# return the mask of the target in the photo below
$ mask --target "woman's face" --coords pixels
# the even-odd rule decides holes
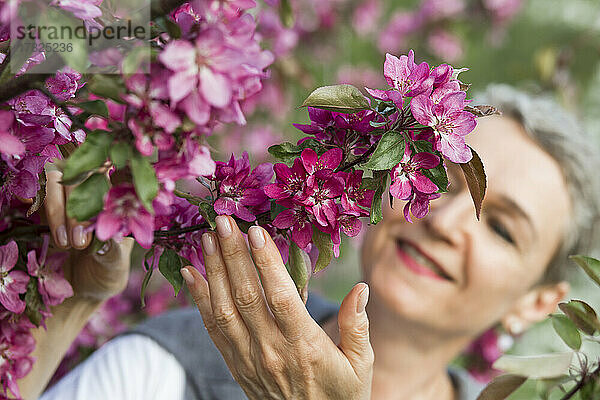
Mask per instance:
[[[411,224],[405,221],[402,212],[403,202],[396,201],[392,210],[384,197],[384,220],[367,231],[361,257],[364,277],[371,287],[371,307],[382,307],[399,318],[445,334],[474,335],[493,324],[506,314],[520,297],[539,280],[558,246],[570,218],[571,207],[565,181],[558,163],[527,136],[520,124],[511,118],[494,116],[480,119],[477,128],[468,138],[469,145],[477,151],[484,163],[488,184],[480,220],[476,218],[473,204],[459,165],[448,165],[448,174],[451,182],[450,191],[432,202],[429,215]]]

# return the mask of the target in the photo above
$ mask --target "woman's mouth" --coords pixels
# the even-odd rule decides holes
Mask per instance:
[[[435,279],[449,281],[454,281],[454,279],[447,274],[438,264],[429,258],[413,245],[405,241],[397,239],[396,244],[397,253],[399,257],[408,268],[413,272],[420,275],[427,276]]]

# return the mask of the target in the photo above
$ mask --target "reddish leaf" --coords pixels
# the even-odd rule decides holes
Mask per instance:
[[[524,383],[527,378],[522,376],[510,374],[507,374],[496,377],[480,394],[477,398],[477,400],[501,400],[505,399],[519,387]]]
[[[473,157],[469,162],[459,164],[465,177],[475,208],[478,221],[480,217],[482,203],[484,198],[487,185],[485,172],[483,163],[475,150],[471,149]]]

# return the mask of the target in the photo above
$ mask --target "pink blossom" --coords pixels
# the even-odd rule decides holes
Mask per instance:
[[[334,199],[342,195],[344,186],[343,178],[339,176],[334,175],[324,181],[317,178],[311,180],[310,177],[308,183],[305,188],[302,203],[309,208],[314,215],[317,222],[320,226],[334,225],[338,215],[338,207]]]
[[[159,56],[159,61],[170,70],[166,79],[171,106],[182,110],[194,122],[199,125],[207,125],[210,121],[233,122],[245,125],[245,118],[241,110],[240,102],[261,90],[261,79],[265,77],[264,69],[274,60],[271,53],[261,50],[254,36],[255,21],[247,12],[220,23],[212,22],[212,18],[208,18],[207,23],[198,25],[198,31],[194,40],[181,39],[170,41]],[[222,9],[207,7],[207,14],[218,16]],[[234,9],[242,3],[229,3]],[[177,18],[182,18],[186,11],[180,11]]]
[[[412,194],[407,200],[408,200],[404,207],[403,212],[404,216],[407,221],[412,223],[411,214],[417,218],[422,218],[428,214],[429,210],[429,204],[431,200],[439,198],[441,196],[439,193],[425,194],[420,192],[414,189]]]
[[[0,320],[0,380],[5,396],[8,390],[17,398],[21,398],[17,381],[27,375],[32,368],[34,359],[29,355],[35,349],[35,341],[30,331],[34,326],[25,318],[21,318],[17,322],[7,319]]]
[[[339,174],[344,177],[345,183],[345,187],[341,199],[341,204],[345,213],[350,215],[359,216],[368,216],[374,194],[373,190],[360,189],[362,179],[363,171],[358,170],[350,173],[342,172]]]
[[[312,238],[312,221],[314,220],[314,216],[307,212],[306,208],[298,203],[282,203],[291,207],[279,213],[273,221],[273,226],[274,226],[280,229],[290,229],[292,241],[293,241],[297,244],[299,248],[304,249],[308,246]]]
[[[102,0],[57,0],[57,5],[64,10],[72,12],[74,16],[80,19],[84,20],[88,20],[102,16],[102,12],[98,6],[102,3]]]
[[[434,78],[430,76],[429,65],[425,62],[417,65],[414,61],[414,53],[411,49],[408,54],[397,57],[388,53],[384,65],[384,76],[388,85],[392,87],[392,90],[381,90],[365,88],[369,94],[378,99],[386,101],[392,100],[398,108],[403,108],[403,101],[405,97],[413,97],[422,94],[428,94],[432,90]]]
[[[7,244],[0,247],[0,303],[8,310],[18,314],[22,313],[25,309],[26,303],[18,297],[20,293],[25,293],[27,284],[29,281],[29,277],[24,271],[12,271],[16,264],[18,257],[18,245],[12,240]]]
[[[353,21],[352,25],[358,34],[362,36],[374,31],[375,29],[381,13],[381,5],[379,0],[368,0],[356,8],[353,14],[352,21]]]
[[[158,181],[163,184],[166,190],[172,192],[175,188],[175,182],[181,179],[196,178],[200,176],[211,176],[215,172],[216,164],[211,155],[207,146],[201,144],[189,134],[183,141],[182,145],[178,148],[173,147],[168,150],[159,152],[158,157],[158,162],[154,164]]]
[[[15,136],[11,132],[15,117],[12,111],[0,110],[0,153],[13,156],[22,156],[25,151],[25,145]]]
[[[423,94],[412,99],[410,104],[412,113],[416,120],[422,124],[433,128],[436,139],[435,149],[439,151],[450,160],[456,163],[465,163],[469,161],[472,156],[470,148],[466,145],[464,137],[476,127],[475,115],[463,110],[468,103],[465,99],[466,93],[462,91],[451,92],[442,96],[436,104],[432,99],[437,97],[437,91],[445,90],[442,88],[437,88],[433,93],[431,98]]]
[[[343,154],[342,150],[339,148],[334,148],[327,151],[320,156],[313,150],[309,148],[302,150],[300,158],[305,169],[309,176],[309,184],[312,182],[311,177],[313,174],[316,179],[321,180],[330,178],[335,170],[340,164],[342,160]]]
[[[98,216],[96,224],[96,234],[98,238],[103,241],[113,238],[119,240],[132,232],[137,242],[144,248],[150,248],[153,242],[154,220],[153,216],[145,209],[137,197],[133,185],[125,183],[112,187],[105,198],[104,209]]]
[[[43,245],[41,249],[39,258],[36,260],[36,250],[31,250],[27,255],[27,266],[29,275],[38,278],[38,288],[43,300],[46,305],[57,305],[63,302],[65,298],[73,296],[73,290],[68,281],[63,277],[62,266],[69,254],[63,252],[59,253],[55,253],[47,256],[49,237],[45,236]]]
[[[283,263],[286,264],[289,258],[289,248],[290,244],[289,239],[280,232],[273,224],[267,224],[262,227],[269,233],[269,234],[276,245],[281,255]]]
[[[454,17],[462,13],[465,8],[465,0],[424,0],[419,11],[421,18],[432,21]]]
[[[235,215],[246,221],[254,221],[256,218],[255,213],[267,211],[269,207],[268,198],[265,194],[263,188],[271,179],[273,175],[273,168],[271,163],[265,163],[258,165],[251,173],[247,152],[243,152],[241,159],[235,159],[233,153],[228,163],[218,162],[215,173],[215,177],[218,182],[219,192],[219,196],[214,205],[214,210],[219,214]]]
[[[514,17],[520,10],[523,4],[523,0],[483,0],[484,7],[492,13],[493,17],[496,21],[501,23]]]
[[[299,200],[306,184],[307,174],[300,158],[295,158],[292,168],[288,167],[286,164],[278,163],[274,165],[274,169],[276,176],[276,182],[265,186],[264,190],[267,195],[271,198],[278,200],[292,199]]]
[[[377,45],[379,49],[382,53],[393,52],[406,49],[406,39],[408,35],[421,28],[423,21],[420,15],[413,13],[403,12],[393,14],[387,26],[380,32]]]
[[[445,30],[437,29],[430,34],[428,38],[428,45],[432,53],[444,61],[453,62],[459,61],[463,56],[463,47],[459,37]]]
[[[390,187],[390,194],[396,198],[403,200],[410,198],[414,189],[425,194],[432,194],[440,189],[428,178],[422,172],[423,169],[430,169],[436,167],[440,162],[440,158],[436,155],[425,152],[417,153],[413,155],[407,142],[402,160],[391,171],[392,183]]]
[[[36,156],[28,156],[12,166],[10,161],[6,162],[0,160],[0,178],[3,183],[0,187],[0,208],[5,204],[9,203],[12,196],[17,196],[24,199],[33,198],[36,194],[40,187],[39,184],[38,175],[43,169],[44,164],[47,160],[46,157]]]

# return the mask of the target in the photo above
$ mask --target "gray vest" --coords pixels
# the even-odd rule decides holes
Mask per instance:
[[[184,369],[186,376],[185,400],[247,400],[244,392],[232,377],[221,355],[210,338],[203,324],[200,314],[197,309],[190,307],[169,312],[147,320],[124,334],[141,334],[149,337],[175,356]],[[338,304],[330,302],[311,292],[306,307],[313,319],[321,324],[338,313]],[[458,400],[475,400],[482,386],[476,383],[463,371],[450,369],[449,373],[459,393]]]

